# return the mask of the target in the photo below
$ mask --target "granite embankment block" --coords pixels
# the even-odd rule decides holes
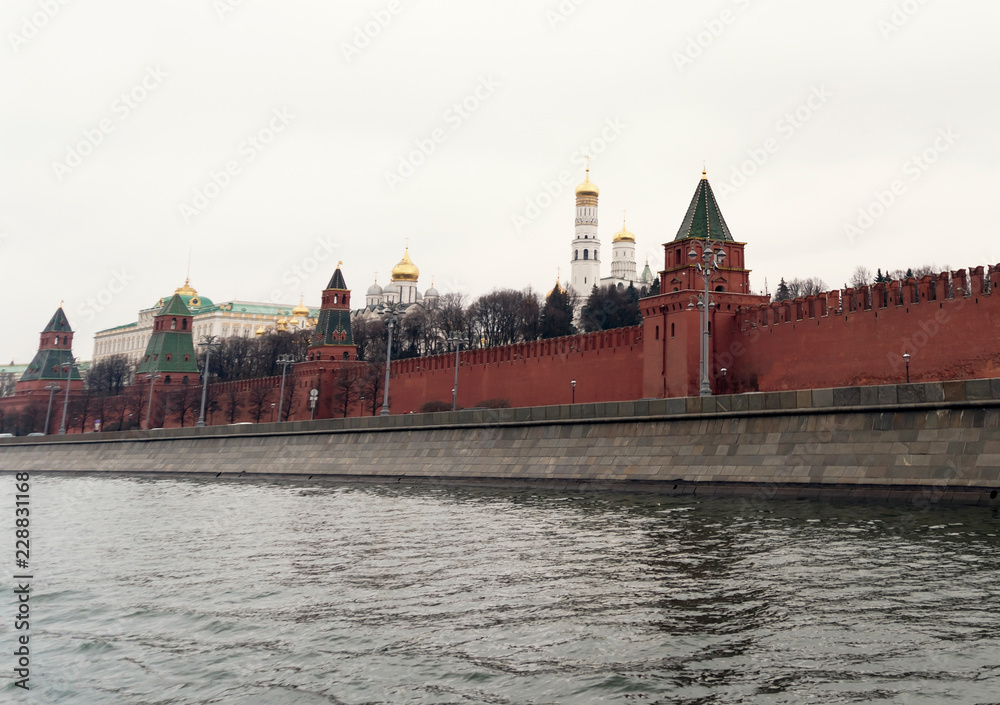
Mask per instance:
[[[965,382],[782,392],[717,397],[408,415],[398,417],[316,421],[6,440],[0,443],[0,470],[123,472],[328,476],[371,480],[541,484],[549,487],[638,488],[669,492],[703,491],[741,493],[740,485],[758,485],[755,496],[781,486],[783,494],[807,497],[834,487],[841,496],[901,487],[950,497],[959,491],[965,503],[996,503],[1000,477],[1000,386],[993,379]]]

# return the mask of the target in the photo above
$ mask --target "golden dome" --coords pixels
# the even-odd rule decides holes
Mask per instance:
[[[288,320],[288,324],[294,327],[299,325],[299,319],[296,317],[292,317],[292,318]]]
[[[621,230],[613,236],[613,242],[635,242],[635,238],[634,234],[627,230],[624,217],[623,218],[623,226]]]
[[[174,293],[179,295],[186,296],[196,297],[198,292],[189,286],[189,278],[186,278],[183,286],[176,289]]]
[[[401,281],[408,281],[417,282],[419,275],[419,269],[414,265],[409,256],[407,248],[402,259],[392,270],[391,277],[392,282]]]
[[[577,196],[586,195],[597,197],[599,194],[599,189],[589,178],[589,166],[587,167],[585,181],[578,186],[575,191]]]
[[[262,325],[256,329],[255,334],[258,338],[264,335],[266,331],[263,325]]]
[[[308,308],[304,306],[303,302],[303,298],[304,297],[300,296],[300,304],[294,308],[293,307],[292,314],[295,316],[308,317],[310,312]]]
[[[565,288],[560,284],[560,280],[557,275],[557,280],[555,286],[550,290],[546,296],[546,298],[550,297],[557,290],[563,294],[567,293]]]

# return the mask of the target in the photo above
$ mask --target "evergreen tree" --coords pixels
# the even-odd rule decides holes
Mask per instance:
[[[877,274],[875,279],[875,283],[881,283],[885,281],[885,280],[880,268],[877,270]]]
[[[908,268],[906,272],[905,276],[907,279],[912,278],[914,278],[914,274],[912,268]]]
[[[788,286],[782,277],[775,293],[774,301],[778,301],[789,300],[791,296]]]
[[[557,283],[556,287],[547,296],[541,315],[541,335],[542,339],[571,335],[576,332],[573,323],[574,309],[568,292]]]

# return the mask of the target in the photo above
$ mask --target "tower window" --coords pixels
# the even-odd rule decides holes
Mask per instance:
[[[177,325],[177,319],[173,318],[171,322],[171,330],[176,330]]]
[[[586,248],[584,251],[584,260],[588,260],[589,258],[589,252]]]
[[[671,323],[671,338],[674,338],[675,336],[675,324],[673,323]]]
[[[574,260],[578,260],[579,258],[579,251],[577,250],[575,251],[574,252]]]
[[[182,319],[182,330],[187,330],[187,319]]]

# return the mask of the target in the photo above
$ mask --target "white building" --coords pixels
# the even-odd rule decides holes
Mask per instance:
[[[193,335],[196,343],[206,336],[225,338],[236,336],[261,336],[270,331],[294,331],[314,328],[319,307],[308,308],[301,301],[298,305],[232,301],[216,304],[210,299],[198,295],[187,281],[173,293],[179,294],[193,314]],[[139,361],[144,354],[152,332],[154,316],[171,297],[167,296],[159,300],[156,305],[139,311],[137,321],[97,332],[95,338],[93,362],[96,363],[113,355],[124,354],[133,362]]]
[[[418,290],[419,270],[410,258],[407,247],[401,260],[392,270],[390,284],[383,288],[377,284],[377,276],[373,285],[369,287],[366,293],[365,304],[366,309],[371,310],[383,304],[399,304],[408,305],[418,303],[428,308],[434,308],[440,295],[433,285],[423,293]]]

